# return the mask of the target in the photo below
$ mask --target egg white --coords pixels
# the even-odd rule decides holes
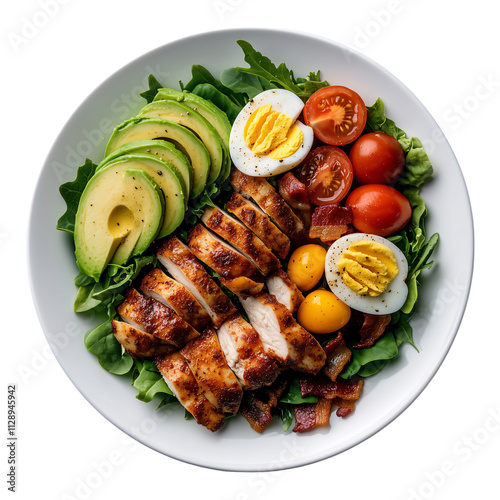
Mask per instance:
[[[303,102],[295,93],[282,89],[270,89],[259,94],[246,104],[235,120],[230,133],[230,155],[234,166],[247,175],[258,177],[267,177],[284,173],[290,170],[301,162],[311,149],[314,138],[313,129],[297,120],[304,106]],[[256,109],[265,104],[271,104],[273,110],[278,111],[290,117],[301,130],[303,134],[303,140],[298,150],[287,158],[279,159],[270,158],[264,155],[256,155],[247,146],[244,139],[244,128],[250,116]]]
[[[365,233],[353,233],[340,238],[331,245],[327,252],[325,263],[325,275],[330,288],[337,297],[352,308],[361,312],[377,315],[389,314],[398,311],[405,303],[408,293],[408,288],[405,281],[408,274],[408,266],[407,259],[398,247],[383,237]],[[342,279],[337,263],[340,259],[344,251],[348,249],[351,244],[360,240],[367,240],[377,242],[390,248],[395,255],[398,267],[398,274],[383,293],[376,297],[364,296],[358,294],[349,288]]]

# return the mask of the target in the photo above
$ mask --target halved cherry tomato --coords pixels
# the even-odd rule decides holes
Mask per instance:
[[[400,230],[407,224],[411,217],[412,213],[411,205],[406,197],[391,186],[380,184],[368,184],[354,189],[349,195],[346,201],[346,206],[351,208],[353,213],[353,225],[359,231],[386,237]]]
[[[311,202],[316,205],[323,205],[337,203],[341,201],[347,194],[352,185],[353,177],[353,171],[351,163],[348,157],[340,148],[332,146],[320,146],[310,151],[304,161],[297,167],[296,176],[301,182],[305,184],[308,197]]]
[[[339,146],[348,144],[356,140],[362,134],[367,118],[367,112],[365,104],[359,95],[351,89],[341,86],[329,86],[317,90],[307,101],[304,108],[304,119],[306,124],[312,127],[317,138],[330,145]]]
[[[401,173],[405,165],[405,158],[403,149],[400,144],[394,137],[382,132],[374,132],[365,134],[358,138],[351,148],[349,155],[354,171],[354,179],[360,184],[368,184],[372,183],[383,184],[391,184]]]

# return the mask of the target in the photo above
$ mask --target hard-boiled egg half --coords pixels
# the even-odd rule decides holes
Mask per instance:
[[[284,173],[299,164],[305,157],[312,147],[314,135],[312,128],[300,122],[298,118],[302,111],[304,104],[296,94],[283,89],[272,89],[260,93],[248,102],[236,118],[232,127],[230,137],[230,155],[235,167],[247,175],[259,177],[266,177]]]
[[[408,272],[408,264],[404,255],[398,247],[383,237],[365,233],[353,233],[340,238],[331,245],[327,252],[325,266],[325,275],[330,288],[337,297],[352,308],[361,312],[379,315],[392,313],[400,309],[405,303],[408,293],[408,288],[405,282]]]

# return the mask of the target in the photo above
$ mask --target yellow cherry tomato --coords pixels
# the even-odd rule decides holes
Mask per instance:
[[[324,274],[326,253],[326,248],[316,244],[307,244],[297,248],[292,254],[289,260],[287,272],[291,279],[301,291],[307,291],[312,289],[319,281]]]
[[[318,289],[307,295],[298,310],[297,315],[298,322],[308,331],[312,333],[323,334],[333,332],[345,326],[349,320],[351,315],[351,309],[331,292],[323,289]]]

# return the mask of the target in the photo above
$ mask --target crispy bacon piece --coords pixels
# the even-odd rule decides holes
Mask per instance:
[[[339,332],[336,338],[329,342],[325,347],[325,351],[327,355],[327,358],[323,372],[332,382],[336,381],[337,377],[341,372],[350,359],[352,354],[351,350],[347,347],[341,332]]]
[[[333,204],[316,207],[312,215],[311,224],[309,231],[309,238],[318,238],[324,242],[330,242],[334,241],[351,230],[349,227],[353,220],[352,209],[348,207],[344,207],[337,204]]]
[[[317,403],[307,403],[294,406],[294,416],[296,424],[293,429],[293,432],[306,432],[320,426],[326,426],[329,422],[332,403],[332,400],[324,397],[319,397]]]
[[[242,389],[235,375],[229,367],[222,350],[215,331],[211,328],[207,328],[198,338],[190,342],[179,351],[187,361],[193,374],[205,396],[214,406],[222,411],[235,414],[239,409],[243,395]]]
[[[143,330],[152,335],[170,343],[176,346],[182,346],[191,340],[199,336],[199,332],[196,330],[168,307],[156,300],[142,295],[135,288],[131,288],[126,292],[124,301],[117,308],[117,312],[124,320],[135,328]]]
[[[359,341],[352,347],[357,348],[371,347],[384,332],[391,319],[391,314],[381,315],[375,315],[364,313],[364,320],[359,332]]]
[[[234,192],[229,200],[226,204],[226,209],[233,214],[258,236],[267,247],[280,259],[284,259],[288,255],[290,248],[290,240],[286,234],[281,231],[259,207],[239,194]]]
[[[363,384],[363,379],[355,377],[347,380],[339,379],[334,382],[325,377],[318,376],[314,378],[303,376],[299,380],[301,395],[304,397],[312,395],[317,396],[322,396],[326,398],[331,399],[338,397],[342,399],[351,400],[357,400],[360,396]]]
[[[356,400],[348,400],[340,398],[335,398],[331,401],[333,406],[337,406],[336,415],[343,418],[347,416],[354,411]]]
[[[240,409],[241,414],[249,423],[254,430],[259,433],[263,432],[272,419],[271,411],[278,403],[288,386],[288,380],[283,377],[279,377],[271,386],[260,389],[247,395],[244,399]]]
[[[278,180],[278,191],[280,195],[288,204],[293,210],[307,210],[311,208],[311,204],[308,198],[305,184],[299,181],[292,172],[288,172]]]

